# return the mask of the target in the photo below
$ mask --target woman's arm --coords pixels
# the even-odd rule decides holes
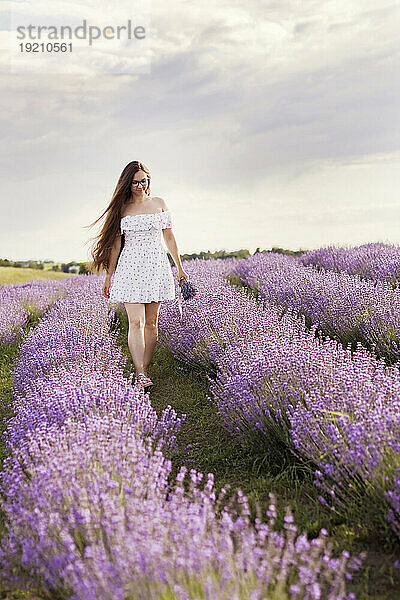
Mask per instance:
[[[177,268],[177,273],[176,275],[178,279],[182,276],[186,279],[188,279],[188,274],[183,270],[181,259],[179,254],[176,240],[173,232],[171,227],[167,227],[169,228],[162,229],[163,237],[168,250],[173,258],[175,264]],[[158,196],[159,203],[164,212],[169,210],[169,209],[164,199]]]
[[[179,253],[178,254],[178,249],[175,237],[171,228],[167,228],[162,230],[164,239],[168,250],[173,258],[173,259],[178,270],[178,272],[183,270],[182,264]]]
[[[113,273],[114,273],[121,248],[121,242],[122,235],[120,234],[116,236],[110,255],[109,268],[107,269],[106,280],[110,280]]]

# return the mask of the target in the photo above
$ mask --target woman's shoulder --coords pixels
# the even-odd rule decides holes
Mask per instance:
[[[146,202],[146,205],[149,210],[146,212],[149,214],[167,211],[169,210],[164,199],[160,197],[153,196],[148,198]],[[121,211],[121,219],[127,216],[131,216],[128,209],[126,204]],[[138,214],[144,214],[143,212]]]
[[[154,200],[157,202],[158,208],[161,208],[163,212],[164,211],[168,211],[169,209],[165,201],[162,197],[158,197],[154,196],[153,199]]]

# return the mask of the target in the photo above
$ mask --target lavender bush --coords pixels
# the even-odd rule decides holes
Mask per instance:
[[[307,325],[314,324],[326,335],[339,340],[345,347],[350,343],[354,346],[358,342],[371,349],[380,357],[384,357],[389,364],[399,361],[400,345],[400,289],[393,290],[391,286],[380,281],[361,280],[358,275],[351,275],[345,272],[317,272],[312,266],[304,267],[293,257],[279,254],[259,253],[248,258],[238,261],[232,271],[244,283],[257,291],[259,298],[279,307],[283,312],[289,308],[298,314],[304,315]]]
[[[190,273],[201,293],[188,302],[181,323],[173,310],[166,311],[160,321],[163,340],[177,357],[188,355],[190,363],[199,358],[199,364],[206,366],[203,348],[210,349],[209,357],[214,366],[210,373],[210,400],[216,402],[221,418],[228,429],[239,441],[254,440],[264,454],[284,445],[305,461],[310,461],[317,466],[316,484],[322,488],[321,501],[343,511],[356,502],[362,515],[375,510],[378,519],[387,517],[397,532],[400,516],[398,511],[399,479],[395,477],[395,469],[400,467],[399,437],[400,431],[400,374],[398,368],[385,366],[383,360],[378,360],[359,344],[353,353],[333,340],[320,340],[314,336],[315,326],[309,331],[305,326],[303,317],[298,319],[291,309],[282,317],[277,308],[248,297],[243,289],[230,286],[224,281],[230,263],[218,267],[204,262],[192,264]],[[193,329],[198,337],[194,342]],[[238,266],[234,260],[230,266]]]
[[[312,265],[321,269],[337,271],[337,272],[346,271],[351,274],[375,281],[379,281],[386,282],[394,287],[398,287],[400,279],[400,247],[394,244],[379,242],[373,242],[354,247],[340,247],[330,246],[307,252],[300,256],[298,260],[304,265]]]
[[[345,591],[346,576],[361,564],[344,553],[337,559],[333,558],[323,530],[317,539],[309,541],[305,535],[298,535],[291,514],[287,515],[284,533],[274,531],[275,508],[270,506],[268,523],[259,515],[255,528],[250,524],[247,500],[239,491],[236,505],[224,506],[220,518],[217,514],[224,492],[217,499],[213,486],[213,477],[210,473],[203,490],[200,486],[202,474],[191,470],[189,491],[184,488],[186,468],[182,466],[172,490],[167,484],[171,466],[158,448],[154,451],[122,421],[108,416],[91,416],[81,423],[68,419],[63,427],[48,428],[45,433],[28,434],[29,443],[23,453],[17,452],[8,462],[1,484],[3,493],[12,491],[11,498],[2,505],[13,525],[12,532],[0,553],[1,561],[9,574],[13,566],[18,568],[20,581],[33,582],[40,588],[61,598],[77,600],[118,600],[159,598],[159,591],[173,593],[176,599],[205,597],[211,599],[280,597],[309,599],[320,598],[351,598]]]
[[[346,554],[334,559],[324,531],[314,541],[298,534],[291,515],[287,514],[283,533],[274,532],[275,508],[271,501],[267,524],[259,513],[255,528],[250,524],[247,500],[239,491],[235,503],[223,506],[224,490],[217,499],[211,473],[202,488],[202,474],[192,470],[187,482],[185,467],[181,468],[174,484],[168,483],[172,464],[162,455],[162,447],[179,429],[179,421],[171,410],[157,421],[142,392],[130,391],[121,381],[123,362],[115,344],[114,333],[107,328],[114,319],[100,294],[101,278],[84,278],[49,310],[38,326],[23,342],[15,377],[15,415],[5,434],[10,453],[0,478],[1,504],[8,530],[0,554],[3,575],[27,584],[35,583],[48,596],[76,600],[104,599],[139,600],[158,598],[261,599],[265,597],[339,600],[355,596],[345,591],[345,582],[360,563]],[[229,343],[229,328],[218,338]],[[201,357],[205,350],[199,345],[198,352]]]
[[[23,332],[23,329],[29,317],[30,313],[34,313],[38,315],[42,314],[58,297],[63,296],[70,287],[69,280],[62,280],[58,281],[41,279],[22,284],[8,285],[0,286],[0,343],[5,344],[9,344],[14,343]]]
[[[58,300],[46,313],[37,326],[24,336],[19,358],[14,375],[14,399],[13,408],[16,415],[9,421],[4,437],[10,449],[23,442],[27,431],[53,423],[61,425],[68,416],[80,421],[89,413],[123,415],[127,421],[142,429],[143,436],[151,433],[158,439],[164,437],[172,449],[175,443],[175,436],[185,416],[179,418],[169,405],[159,419],[151,406],[148,395],[139,394],[132,386],[132,376],[128,381],[123,374],[127,359],[121,352],[116,342],[118,330],[110,331],[110,325],[114,315],[109,309],[107,300],[98,295],[91,299],[89,295],[93,282],[84,275],[80,283],[69,291],[68,297]]]

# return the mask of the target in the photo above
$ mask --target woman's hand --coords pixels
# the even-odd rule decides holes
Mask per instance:
[[[179,283],[180,278],[183,277],[187,280],[189,279],[189,277],[187,273],[182,269],[178,269],[176,276]]]
[[[105,281],[102,291],[102,295],[107,298],[111,297],[110,296],[110,293],[111,277],[110,278],[107,274]]]

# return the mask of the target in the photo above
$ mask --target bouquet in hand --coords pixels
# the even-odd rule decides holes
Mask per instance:
[[[183,276],[179,278],[179,283],[182,295],[184,300],[187,300],[193,298],[196,294],[198,290],[195,287],[191,282],[184,277]]]

